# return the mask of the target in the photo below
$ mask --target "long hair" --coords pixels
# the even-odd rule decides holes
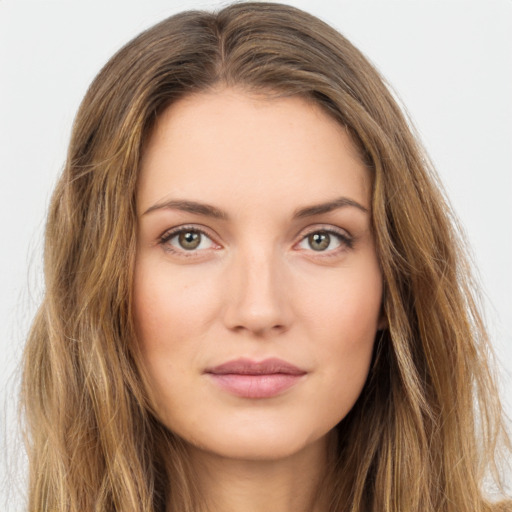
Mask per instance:
[[[304,97],[316,103],[348,130],[372,175],[372,225],[384,281],[383,307],[388,326],[377,335],[370,376],[353,410],[338,424],[330,477],[324,484],[332,512],[473,512],[499,509],[487,501],[482,482],[492,476],[499,477],[497,465],[499,441],[507,440],[490,364],[490,347],[479,312],[478,299],[459,231],[427,158],[380,75],[356,48],[330,26],[298,9],[273,3],[238,3],[214,13],[193,11],[170,17],[129,42],[105,66],[89,88],[75,120],[66,165],[51,201],[45,239],[45,297],[32,326],[25,353],[22,396],[30,467],[29,511],[88,512],[164,512],[167,503],[174,512],[198,512],[203,507],[182,443],[157,420],[147,395],[144,374],[140,367],[132,319],[132,283],[136,238],[135,194],[141,154],[157,118],[166,107],[186,95],[224,85],[259,94]]]

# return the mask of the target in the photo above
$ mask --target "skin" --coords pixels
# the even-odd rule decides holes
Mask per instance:
[[[139,222],[134,284],[134,316],[150,393],[161,422],[187,442],[202,491],[215,511],[247,510],[312,511],[322,508],[315,497],[326,466],[328,435],[355,403],[367,378],[375,336],[383,321],[381,316],[382,280],[370,226],[371,179],[345,129],[314,104],[298,97],[271,99],[232,89],[222,89],[186,97],[168,108],[160,118],[144,152],[137,196]],[[306,372],[294,386],[269,398],[245,398],[220,388],[204,370],[241,357],[260,362],[273,356],[285,360]],[[213,206],[223,214],[215,218],[204,211],[183,211],[184,200]],[[168,232],[180,227],[202,240],[196,249],[183,249],[184,233]],[[298,210],[341,199],[335,209],[297,214]],[[315,233],[326,239],[325,231],[333,231],[320,248],[309,235]],[[196,235],[199,228],[208,235]]]

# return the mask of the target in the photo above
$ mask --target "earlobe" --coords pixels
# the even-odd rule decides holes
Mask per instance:
[[[377,330],[380,331],[386,330],[388,327],[388,320],[386,315],[385,314],[381,314],[377,326]]]
[[[385,306],[386,302],[386,294],[387,296],[386,290],[387,288],[385,282],[383,284],[383,288],[381,300],[381,304],[377,328],[378,331],[382,331],[388,329],[389,325],[388,319]]]
[[[377,326],[377,330],[380,331],[386,330],[389,326],[387,315],[385,311],[384,303],[382,303],[380,312]]]

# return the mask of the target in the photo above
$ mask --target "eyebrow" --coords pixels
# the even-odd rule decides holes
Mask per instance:
[[[143,214],[144,215],[157,210],[164,209],[174,209],[186,212],[219,219],[226,220],[228,219],[228,214],[213,206],[203,203],[185,200],[168,200],[154,205],[147,209]]]
[[[295,211],[293,217],[296,218],[303,218],[328,213],[334,210],[345,207],[354,207],[368,214],[368,208],[367,208],[354,200],[346,197],[340,197],[328,202],[301,208]]]
[[[186,200],[168,200],[154,205],[147,209],[143,214],[144,215],[157,210],[166,209],[174,209],[186,212],[228,221],[229,217],[227,213],[209,204]],[[346,197],[340,197],[331,201],[297,209],[293,215],[293,219],[304,218],[327,213],[343,207],[354,207],[368,214],[368,209],[356,201]]]

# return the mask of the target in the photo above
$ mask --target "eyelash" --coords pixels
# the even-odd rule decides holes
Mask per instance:
[[[200,251],[181,249],[181,250],[174,247],[169,243],[173,238],[183,233],[191,232],[198,233],[206,237],[212,241],[212,243],[220,247],[214,240],[210,233],[196,225],[184,225],[167,231],[161,235],[158,243],[163,247],[165,251],[185,257],[197,257]]]
[[[331,226],[327,227],[317,226],[304,233],[298,242],[293,245],[295,247],[304,242],[310,236],[314,234],[321,233],[333,236],[338,239],[340,244],[337,248],[326,251],[316,251],[311,248],[308,250],[320,257],[328,257],[337,256],[341,251],[353,249],[355,239],[344,231],[335,229]],[[210,233],[204,229],[195,225],[184,225],[167,231],[160,236],[158,242],[167,252],[177,254],[183,257],[197,257],[201,251],[194,250],[178,249],[172,246],[169,242],[175,237],[183,233],[192,232],[197,233],[208,238],[212,243],[220,247],[214,240]]]
[[[307,239],[311,235],[320,233],[330,235],[328,236],[333,236],[339,240],[339,247],[326,251],[316,251],[310,247],[311,252],[315,253],[316,256],[325,258],[328,257],[338,256],[340,252],[353,249],[354,245],[354,238],[345,231],[336,229],[331,226],[328,227],[316,226],[312,229],[311,229],[302,236],[299,242],[293,246],[297,246]]]

